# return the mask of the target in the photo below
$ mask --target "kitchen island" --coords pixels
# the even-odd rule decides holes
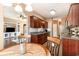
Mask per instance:
[[[34,43],[43,44],[47,41],[47,37],[49,34],[49,32],[32,32],[31,35],[31,42]]]

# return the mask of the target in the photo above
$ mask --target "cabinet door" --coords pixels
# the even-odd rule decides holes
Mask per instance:
[[[71,5],[69,12],[67,19],[69,24],[69,25],[73,25],[73,19],[74,21],[73,16],[74,15],[73,12],[74,14],[73,8]]]
[[[40,20],[40,24],[41,28],[44,28],[44,24],[43,20]]]
[[[79,57],[79,41],[78,39],[76,45],[77,43],[77,54]]]
[[[48,22],[45,22],[45,28],[48,28]]]
[[[79,23],[79,4],[75,5],[74,4],[74,8],[75,14],[74,12],[75,16],[74,18],[76,19],[74,19],[75,23],[75,25],[77,25],[78,27]]]
[[[30,16],[30,26],[33,28],[40,28],[39,22],[40,22],[38,17],[32,16]]]
[[[38,21],[37,19],[34,19],[34,28],[38,28],[38,24],[39,26]]]
[[[38,18],[38,28],[41,28],[41,19]]]
[[[42,27],[45,28],[46,28],[46,21],[42,20]]]
[[[30,27],[35,28],[47,28],[48,26],[48,22],[45,21],[40,19],[41,18],[39,18],[35,16],[30,16]]]
[[[30,16],[30,27],[34,28],[32,27],[34,27],[34,23],[33,16]]]
[[[79,8],[78,10],[78,5],[72,5],[72,14],[73,26],[74,26],[78,25],[78,18],[79,18],[78,14]]]
[[[34,43],[38,43],[38,36],[36,35],[31,35],[31,42]]]
[[[38,34],[38,40],[39,44],[43,44],[43,38],[44,40],[43,35],[44,34],[40,34],[39,36]]]
[[[63,43],[62,41],[63,47],[63,55],[66,56],[76,56],[78,51],[77,48],[77,40],[73,39],[63,39]]]
[[[34,28],[38,28],[38,18],[34,16],[33,17],[34,23],[33,21],[34,25]]]
[[[63,56],[68,56],[69,54],[69,49],[68,45],[69,43],[68,39],[64,39],[62,40],[63,48],[62,46],[63,50],[62,48],[63,52],[62,50]]]
[[[45,43],[47,40],[48,33],[44,33],[44,39],[43,39]]]
[[[79,4],[72,4],[69,11],[68,18],[67,19],[70,24],[70,25],[75,26],[79,26]]]
[[[71,39],[67,41],[69,41],[69,47],[68,45],[69,49],[69,56],[76,56],[77,54],[77,41],[74,39],[75,40]]]

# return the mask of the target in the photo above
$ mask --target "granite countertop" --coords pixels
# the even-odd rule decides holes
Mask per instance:
[[[29,34],[36,35],[37,35],[45,33],[50,33],[48,32],[32,32]]]
[[[69,39],[79,40],[79,37],[71,36],[63,36],[62,39],[64,38]]]

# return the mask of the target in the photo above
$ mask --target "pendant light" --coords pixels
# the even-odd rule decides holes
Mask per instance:
[[[15,11],[19,13],[23,12],[22,8],[18,3],[15,7]]]
[[[33,10],[31,4],[27,4],[27,6],[25,8],[26,11],[31,12]]]

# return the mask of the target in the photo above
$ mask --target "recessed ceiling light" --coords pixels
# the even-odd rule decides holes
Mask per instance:
[[[63,20],[59,19],[57,20],[60,22]]]
[[[56,11],[52,9],[50,12],[51,15],[55,15]]]

